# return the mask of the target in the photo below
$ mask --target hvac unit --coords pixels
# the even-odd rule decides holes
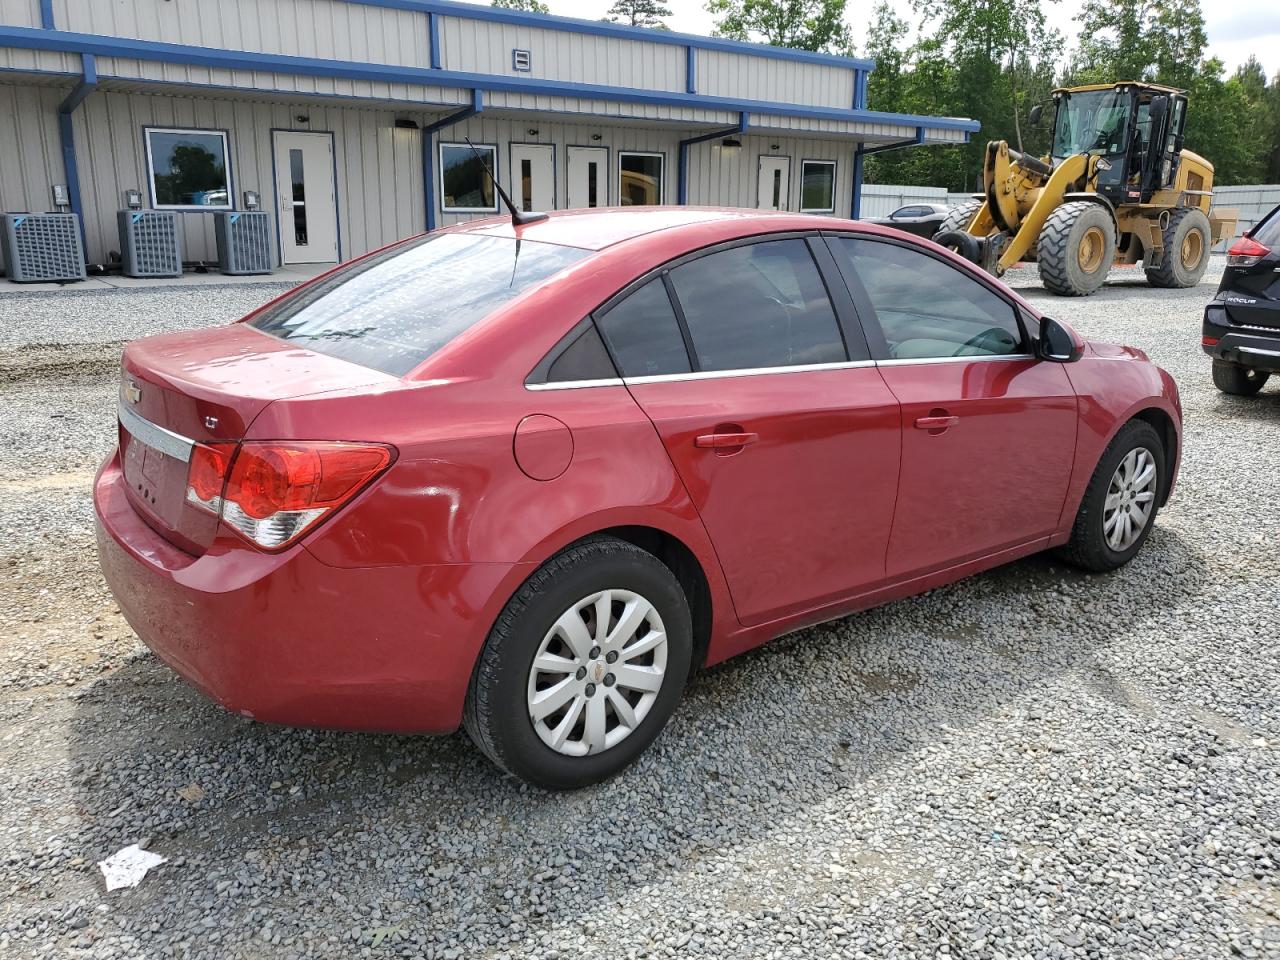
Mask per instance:
[[[172,211],[139,210],[131,209],[117,212],[124,275],[131,277],[179,277],[183,273],[178,214]]]
[[[9,279],[18,282],[64,281],[86,279],[86,265],[78,215],[70,213],[18,213],[4,214],[0,226],[0,249]]]
[[[214,215],[215,230],[219,267],[223,274],[258,274],[271,273],[273,269],[273,259],[269,213],[264,212],[223,212]]]

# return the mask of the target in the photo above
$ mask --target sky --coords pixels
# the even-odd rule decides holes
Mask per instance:
[[[1280,71],[1280,0],[1207,0],[1203,3],[1208,39],[1208,54],[1222,59],[1229,73],[1254,53],[1271,77]],[[710,34],[713,23],[701,0],[665,0],[674,13],[667,23],[674,31],[697,34]],[[611,5],[613,0],[544,0],[555,14],[592,19],[600,19]],[[1070,46],[1078,28],[1072,19],[1079,5],[1069,1],[1061,3],[1043,3],[1050,23],[1064,34]],[[849,0],[847,17],[860,51],[865,40],[873,0]],[[899,15],[909,23],[916,21],[910,0],[891,0]]]

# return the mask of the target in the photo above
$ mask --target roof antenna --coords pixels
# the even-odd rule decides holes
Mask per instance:
[[[525,212],[518,210],[514,203],[498,181],[481,153],[471,142],[468,137],[463,138],[490,177],[492,183],[503,202],[510,212],[513,224],[518,226],[550,219],[546,212]]]

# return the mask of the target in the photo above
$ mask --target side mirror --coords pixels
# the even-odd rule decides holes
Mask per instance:
[[[1168,96],[1157,96],[1152,99],[1149,108],[1149,113],[1151,120],[1151,128],[1153,132],[1158,131],[1160,122],[1167,111],[1169,102]]]
[[[1062,363],[1070,363],[1079,360],[1083,354],[1083,347],[1068,328],[1054,319],[1046,317],[1041,320],[1040,337],[1038,343],[1038,353],[1042,359]]]
[[[1039,124],[1043,114],[1043,105],[1037,103],[1031,107],[1029,114],[1029,123],[1034,126]]]

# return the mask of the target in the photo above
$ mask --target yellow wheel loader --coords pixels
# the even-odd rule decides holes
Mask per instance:
[[[1141,259],[1149,284],[1160,287],[1193,287],[1204,273],[1212,246],[1234,233],[1237,211],[1212,208],[1213,165],[1182,145],[1188,98],[1182,90],[1150,84],[1126,82],[1054,90],[1055,120],[1050,155],[1041,159],[1015,150],[1004,140],[987,143],[984,166],[984,194],[952,209],[933,238],[998,276],[1020,261],[1036,261],[1045,287],[1057,295],[1074,296],[1090,295],[1101,286],[1113,264],[1135,264]],[[1031,110],[1031,123],[1038,123],[1043,109],[1038,105]]]

